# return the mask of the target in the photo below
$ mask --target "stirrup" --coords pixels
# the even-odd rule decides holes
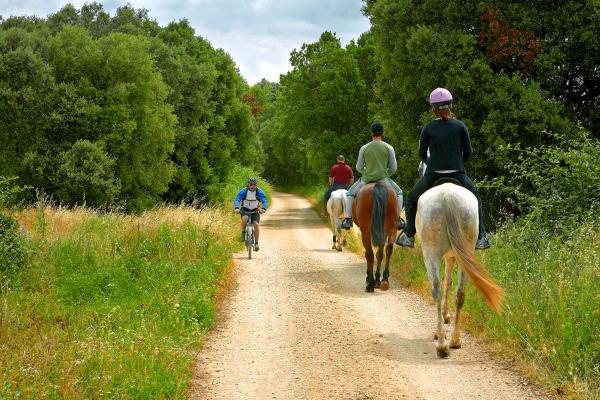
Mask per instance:
[[[414,248],[414,237],[408,237],[405,233],[401,233],[396,240],[396,244],[402,247],[405,247]]]
[[[489,240],[485,234],[484,236],[483,236],[477,240],[475,248],[477,250],[482,250],[486,249],[490,247],[490,243]]]

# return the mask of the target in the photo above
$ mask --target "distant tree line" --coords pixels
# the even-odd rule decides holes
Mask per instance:
[[[305,45],[291,53],[292,71],[281,77],[268,122],[263,117],[261,133],[270,167],[264,172],[277,182],[300,184],[325,183],[328,167],[339,153],[345,154],[352,166],[360,146],[369,140],[368,125],[376,117],[385,123],[387,140],[396,147],[399,169],[396,178],[404,190],[409,190],[417,179],[417,148],[421,125],[434,118],[426,99],[435,87],[446,87],[454,94],[454,113],[468,125],[475,152],[467,166],[469,174],[477,180],[492,220],[498,220],[501,214],[517,215],[530,210],[537,203],[533,198],[546,198],[559,169],[570,177],[556,186],[569,191],[570,205],[574,201],[584,210],[600,200],[596,190],[577,192],[578,187],[600,185],[596,177],[600,162],[592,161],[597,153],[600,134],[600,68],[597,55],[600,49],[600,11],[597,1],[513,1],[509,2],[428,0],[418,2],[406,0],[366,0],[363,10],[373,24],[371,30],[344,48],[334,34],[325,32],[317,42]]]
[[[242,99],[248,88],[230,56],[197,35],[186,20],[171,23],[165,27],[150,19],[146,10],[136,10],[130,6],[120,7],[112,17],[96,2],[77,9],[70,4],[46,19],[31,17],[14,17],[0,20],[0,176],[19,176],[20,183],[42,190],[63,204],[86,204],[92,206],[121,203],[131,210],[141,210],[160,201],[180,201],[186,198],[210,196],[226,180],[233,164],[242,160],[252,163],[258,152],[250,145],[258,143],[250,107]]]

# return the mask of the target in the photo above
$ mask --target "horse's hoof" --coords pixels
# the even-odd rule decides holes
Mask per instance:
[[[387,280],[383,280],[385,281],[382,281],[380,286],[380,290],[385,291],[387,291],[389,288],[389,282]]]
[[[342,247],[340,245],[339,247],[335,247],[336,250],[340,252],[342,251]]]
[[[459,339],[457,340],[451,340],[450,344],[450,348],[457,349],[461,348],[462,346],[461,340]]]
[[[449,314],[448,315],[444,315],[444,323],[446,324],[450,324],[451,318]]]
[[[437,354],[439,358],[447,358],[449,355],[449,349],[447,344],[445,344],[440,346],[441,345],[436,346]]]
[[[367,285],[365,291],[365,292],[369,293],[373,293],[375,288],[374,287],[373,285]]]
[[[333,250],[336,250],[336,246],[335,243],[332,247]]]

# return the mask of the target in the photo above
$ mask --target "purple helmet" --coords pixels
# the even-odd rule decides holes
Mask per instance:
[[[429,104],[436,108],[441,109],[448,108],[451,103],[452,103],[453,99],[452,95],[447,89],[439,87],[432,91],[429,97]]]

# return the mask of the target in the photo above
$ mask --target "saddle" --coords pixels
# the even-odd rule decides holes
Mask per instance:
[[[460,181],[454,178],[450,177],[446,177],[438,179],[434,182],[433,187],[438,186],[443,184],[448,183],[454,184],[459,186],[463,186]]]

